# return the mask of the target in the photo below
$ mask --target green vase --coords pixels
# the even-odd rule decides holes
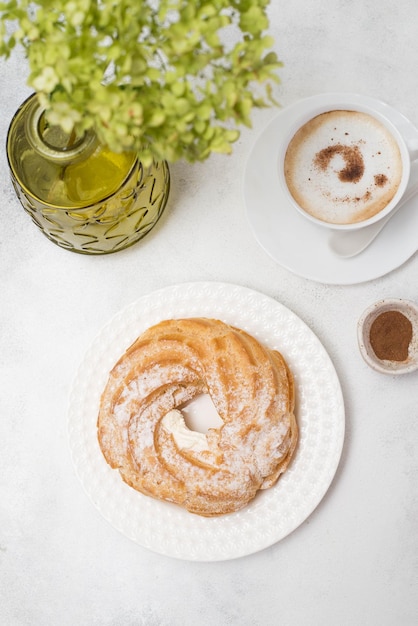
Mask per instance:
[[[93,132],[87,132],[82,136],[68,135],[59,127],[49,125],[35,93],[23,103],[11,121],[7,138],[7,154],[13,184],[19,200],[34,222],[51,241],[68,250],[91,255],[111,253],[127,248],[141,239],[154,227],[163,212],[167,202],[170,186],[170,174],[167,162],[155,162],[149,167],[143,166],[136,153],[114,153],[100,143]]]

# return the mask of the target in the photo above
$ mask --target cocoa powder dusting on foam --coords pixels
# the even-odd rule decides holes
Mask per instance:
[[[347,146],[340,144],[336,144],[320,150],[315,156],[314,165],[322,171],[324,171],[328,168],[332,158],[336,155],[340,155],[344,159],[345,167],[338,172],[339,179],[343,182],[357,183],[363,176],[365,167],[363,158],[358,146]]]
[[[374,180],[377,187],[383,187],[387,184],[388,180],[387,176],[384,174],[374,175]]]

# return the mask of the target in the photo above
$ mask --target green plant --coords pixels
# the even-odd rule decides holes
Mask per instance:
[[[172,162],[182,157],[190,161],[204,160],[213,152],[229,153],[233,142],[239,137],[239,125],[251,125],[250,116],[252,109],[273,104],[271,81],[278,81],[277,68],[281,65],[272,49],[274,42],[268,34],[267,0],[35,0],[0,0],[0,55],[7,58],[16,44],[23,46],[29,65],[28,83],[38,94],[50,122],[61,125],[66,131],[94,128],[100,139],[114,150],[141,150],[143,160],[164,159]]]

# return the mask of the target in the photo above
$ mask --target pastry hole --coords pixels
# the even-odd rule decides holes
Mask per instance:
[[[200,432],[206,434],[210,428],[218,428],[222,426],[223,422],[217,411],[209,394],[200,394],[179,408],[183,415],[186,425],[190,430]]]

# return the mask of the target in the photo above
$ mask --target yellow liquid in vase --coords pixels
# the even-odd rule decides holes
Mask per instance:
[[[120,188],[121,184],[128,175],[135,161],[135,153],[113,153],[106,147],[98,146],[87,160],[59,168],[59,172],[55,172],[49,188],[44,185],[37,192],[44,197],[40,198],[55,206],[77,207],[96,204],[114,193]]]

